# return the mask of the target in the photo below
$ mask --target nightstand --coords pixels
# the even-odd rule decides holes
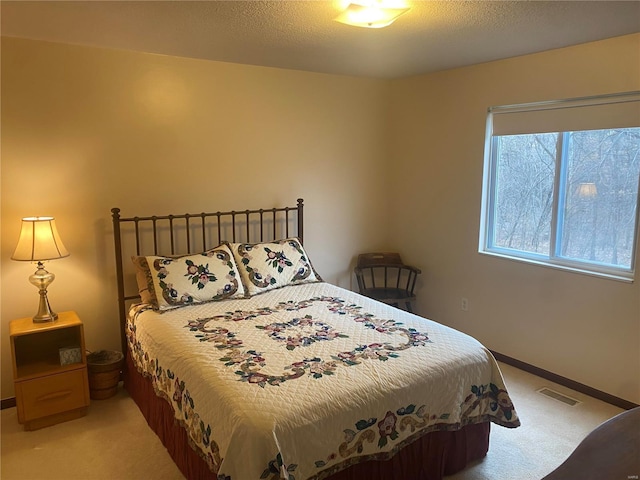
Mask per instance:
[[[84,416],[90,401],[83,324],[74,311],[59,313],[58,321],[43,323],[34,323],[31,317],[10,321],[10,335],[16,402],[19,423],[24,425],[25,430],[34,430]]]

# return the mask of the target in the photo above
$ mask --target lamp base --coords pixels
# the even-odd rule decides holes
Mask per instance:
[[[47,298],[47,286],[55,279],[55,275],[45,270],[42,262],[38,262],[38,268],[36,272],[29,277],[30,282],[38,288],[40,297],[38,312],[32,319],[34,323],[54,322],[58,317],[57,313],[52,311]]]
[[[53,322],[57,320],[58,319],[58,315],[59,314],[51,312],[53,313],[50,315],[40,315],[38,314],[32,318],[33,323],[44,323]]]
[[[41,323],[52,322],[58,319],[58,314],[52,311],[48,301],[47,294],[47,290],[40,290],[40,297],[39,308],[37,313],[32,319],[34,323]]]
[[[41,318],[37,317],[33,317],[33,323],[47,323],[56,321],[58,317],[57,313],[52,314],[55,316],[51,317]]]

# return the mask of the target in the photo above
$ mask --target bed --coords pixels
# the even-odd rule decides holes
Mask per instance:
[[[125,359],[124,385],[185,476],[223,480],[276,479],[415,479],[438,480],[487,455],[491,422],[511,429],[521,424],[493,356],[478,341],[458,331],[322,281],[303,245],[304,205],[301,199],[292,207],[191,214],[122,217],[118,208],[112,209],[120,318]]]

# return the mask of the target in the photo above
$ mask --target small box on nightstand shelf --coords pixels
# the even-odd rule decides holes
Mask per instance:
[[[65,347],[65,348],[59,348],[60,365],[63,366],[82,362],[82,355],[80,347]]]
[[[57,321],[42,323],[34,323],[30,317],[11,321],[9,326],[18,422],[24,425],[25,430],[33,430],[76,418],[85,415],[90,402],[83,324],[75,312],[60,312]]]

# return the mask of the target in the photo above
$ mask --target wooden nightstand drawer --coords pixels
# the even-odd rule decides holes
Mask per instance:
[[[88,384],[86,368],[75,370],[16,383],[17,397],[20,401],[18,405],[18,418],[21,423],[36,419],[53,415],[63,412],[85,407],[89,405],[88,390]]]

